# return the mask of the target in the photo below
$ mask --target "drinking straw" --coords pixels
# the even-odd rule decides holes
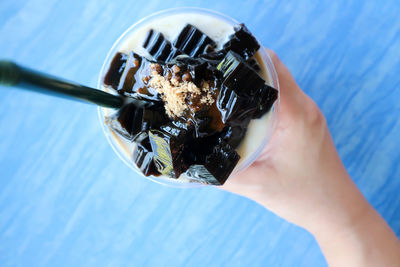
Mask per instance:
[[[88,87],[56,77],[18,65],[14,62],[1,60],[0,63],[0,85],[11,87],[21,88],[36,92],[38,92],[86,102],[109,108],[120,108],[123,104],[123,98],[117,95],[110,94],[100,90]]]

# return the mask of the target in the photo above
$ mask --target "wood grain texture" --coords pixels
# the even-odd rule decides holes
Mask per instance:
[[[303,230],[286,222],[249,200],[212,188],[182,190],[163,187],[137,176],[116,157],[102,134],[95,107],[12,89],[0,88],[0,266],[325,266],[326,262],[312,236]],[[400,56],[400,26],[398,1],[343,1],[319,2],[307,0],[293,1],[209,1],[202,1],[201,6],[217,10],[246,23],[263,44],[275,50],[290,69],[301,86],[318,104],[326,116],[337,148],[350,174],[371,203],[383,216],[400,237]],[[199,6],[195,0],[159,1],[94,1],[23,0],[25,1],[0,1],[0,58],[12,59],[24,65],[94,87],[105,55],[113,43],[124,30],[139,19],[158,10],[176,6]]]

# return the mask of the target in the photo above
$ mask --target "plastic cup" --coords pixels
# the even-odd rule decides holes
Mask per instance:
[[[122,44],[143,26],[161,18],[166,18],[170,16],[182,14],[189,16],[192,14],[204,15],[213,19],[217,19],[229,24],[233,27],[239,23],[237,21],[223,14],[211,10],[199,8],[175,8],[161,11],[148,16],[129,27],[116,41],[108,53],[101,69],[98,80],[97,87],[111,93],[116,93],[103,87],[102,82],[104,76],[107,71],[114,56],[119,50]],[[123,162],[142,177],[163,185],[174,187],[190,188],[203,186],[203,184],[184,180],[150,176],[144,176],[132,160],[132,151],[127,151],[116,134],[105,124],[104,117],[116,111],[100,107],[98,107],[98,114],[103,131],[109,143],[114,151]],[[268,142],[276,126],[278,118],[279,103],[280,97],[278,93],[278,98],[275,102],[270,111],[265,116],[270,115],[269,123],[265,127],[262,139],[260,143],[250,154],[246,155],[245,159],[240,161],[230,176],[231,177],[242,171],[251,165],[258,157]],[[278,78],[273,64],[268,54],[262,46],[258,52],[262,62],[267,73],[268,79],[267,83],[279,91],[279,87]]]

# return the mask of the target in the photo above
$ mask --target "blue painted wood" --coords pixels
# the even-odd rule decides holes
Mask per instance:
[[[288,223],[249,200],[212,188],[182,190],[160,186],[137,176],[114,155],[100,128],[95,107],[26,92],[0,88],[0,266],[325,266],[326,262],[312,236],[305,231]],[[292,1],[207,1],[200,6],[214,9],[246,23],[262,42],[276,51],[291,70],[301,86],[318,104],[325,114],[338,150],[354,180],[371,203],[400,236],[400,104],[400,62],[399,58],[400,26],[398,1],[345,1],[317,2],[308,0]],[[157,1],[108,1],[2,0],[0,4],[0,57],[12,59],[31,67],[95,87],[99,70],[108,50],[118,36],[135,21],[153,12],[174,6],[199,6],[195,0]]]

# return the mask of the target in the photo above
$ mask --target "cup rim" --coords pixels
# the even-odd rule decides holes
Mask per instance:
[[[153,19],[184,13],[193,13],[216,17],[224,20],[233,26],[234,26],[240,23],[232,18],[226,15],[216,11],[204,8],[194,7],[177,7],[159,11],[151,14],[141,19],[133,24],[120,35],[108,52],[101,68],[97,83],[97,88],[102,90],[102,82],[104,75],[122,40],[130,35],[129,34],[137,28]],[[256,150],[249,155],[240,165],[237,165],[231,174],[229,179],[236,175],[248,167],[257,159],[268,143],[276,127],[278,119],[278,114],[280,103],[280,91],[278,77],[273,63],[267,51],[261,46],[258,52],[260,53],[270,79],[271,86],[278,90],[278,97],[269,112],[271,113],[270,123],[266,133],[262,141]],[[144,176],[134,163],[132,159],[128,158],[119,146],[120,146],[112,135],[111,130],[104,122],[104,108],[98,106],[98,116],[103,132],[105,135],[108,142],[117,156],[129,167],[142,177],[162,185],[177,188],[195,188],[205,186],[204,184],[193,182],[183,182],[172,179],[160,179],[160,177],[150,176]]]

